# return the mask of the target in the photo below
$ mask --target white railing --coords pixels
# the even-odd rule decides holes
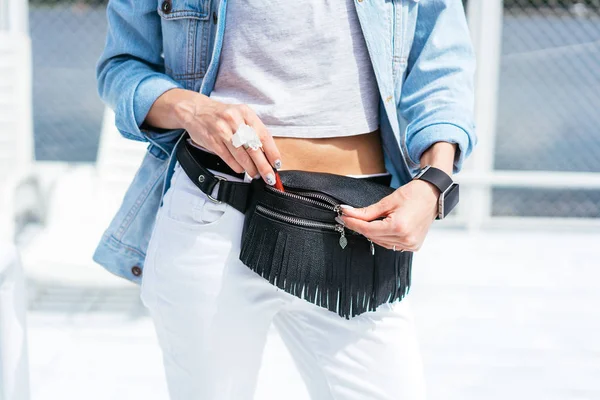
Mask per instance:
[[[477,150],[466,165],[465,170],[485,174],[493,171],[494,151],[494,141],[498,101],[497,97],[499,80],[501,48],[501,39],[503,8],[503,0],[473,0],[468,2],[468,15],[473,44],[477,57],[477,70],[475,82],[476,88],[476,113],[475,122],[477,127],[478,141]],[[467,206],[463,208],[469,210],[468,225],[471,229],[479,228],[491,214],[491,187],[486,185],[474,186],[465,185],[463,201]]]
[[[26,300],[23,274],[16,249],[12,245],[0,244],[0,400],[29,400],[27,335],[26,337]]]
[[[34,156],[33,149],[33,129],[31,93],[31,44],[28,32],[28,3],[24,0],[0,0],[0,208],[0,239],[12,241],[14,233],[14,217],[17,212],[17,205],[13,198],[19,187],[31,177]]]
[[[26,0],[0,0],[0,400],[25,400],[29,399],[26,315],[25,281],[16,249],[12,243],[15,231],[14,223],[19,205],[15,200],[16,193],[24,186],[31,175],[33,158],[33,144],[31,94],[31,47],[28,31],[28,4]]]
[[[24,0],[0,0],[0,30],[7,32],[24,34],[28,34],[28,1]]]

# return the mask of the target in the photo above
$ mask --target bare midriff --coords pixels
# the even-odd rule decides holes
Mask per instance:
[[[300,138],[274,137],[275,142],[281,154],[282,170],[300,170],[316,172],[325,172],[343,175],[375,174],[385,172],[384,160],[379,131],[351,136],[324,138]]]

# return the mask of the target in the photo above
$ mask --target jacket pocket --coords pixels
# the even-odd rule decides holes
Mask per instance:
[[[161,17],[168,20],[173,19],[191,18],[201,20],[205,20],[209,18],[210,0],[204,0],[198,1],[196,0],[158,0],[158,12]]]
[[[209,40],[212,21],[210,17],[212,0],[157,0],[157,11],[161,18],[161,24],[163,40],[163,54],[165,62],[165,72],[179,82],[187,89],[193,90],[197,81],[204,77],[208,63],[209,55]]]

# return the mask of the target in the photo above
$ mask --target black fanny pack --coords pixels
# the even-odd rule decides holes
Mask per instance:
[[[376,309],[379,305],[400,300],[407,294],[410,285],[412,253],[389,250],[373,243],[365,237],[338,224],[334,218],[340,214],[340,204],[356,207],[363,207],[373,204],[394,191],[391,187],[368,179],[361,179],[331,174],[300,171],[281,171],[280,175],[285,191],[280,191],[264,183],[263,179],[255,179],[250,183],[232,182],[211,173],[209,169],[237,176],[216,156],[196,148],[183,139],[176,151],[177,159],[188,176],[213,201],[224,201],[245,214],[240,259],[245,265],[284,291],[348,318]]]

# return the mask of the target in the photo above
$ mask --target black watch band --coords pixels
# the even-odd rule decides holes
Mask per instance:
[[[421,169],[413,179],[418,179],[423,180],[432,184],[439,190],[440,194],[438,202],[438,214],[436,219],[444,219],[458,203],[459,199],[459,185],[453,181],[451,177],[443,171],[437,168],[428,165]]]

